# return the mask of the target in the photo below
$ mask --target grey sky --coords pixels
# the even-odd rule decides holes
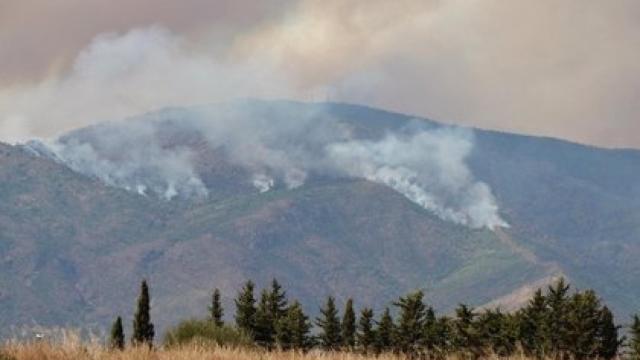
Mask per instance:
[[[640,2],[633,0],[442,0],[334,0],[206,1],[132,0],[124,1],[70,0],[45,1],[3,0],[0,4],[0,139],[13,139],[31,135],[47,136],[103,118],[126,115],[168,105],[218,101],[241,96],[281,97],[356,102],[467,125],[558,137],[612,147],[640,147],[640,21]],[[127,77],[118,72],[123,86],[115,86],[102,72],[114,66],[98,57],[112,58],[126,52],[125,60],[160,54],[164,62],[153,59],[143,67],[127,66]],[[145,29],[152,26],[166,29],[159,32],[121,39],[130,29]],[[180,94],[158,90],[158,86],[191,90]],[[91,42],[98,34],[116,32],[109,38]],[[84,99],[82,108],[72,102],[74,96]],[[146,40],[153,44],[149,54],[143,52]],[[135,47],[135,57],[125,46]]]

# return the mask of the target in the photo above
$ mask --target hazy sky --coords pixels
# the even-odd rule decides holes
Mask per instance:
[[[240,0],[0,0],[0,139],[14,140],[32,136],[49,136],[102,119],[127,116],[165,106],[221,101],[237,97],[296,98],[306,100],[329,100],[361,103],[460,124],[558,137],[605,146],[640,148],[640,0],[268,0],[254,1]]]

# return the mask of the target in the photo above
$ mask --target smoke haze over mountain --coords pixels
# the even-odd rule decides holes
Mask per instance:
[[[592,0],[503,2],[498,0],[478,1],[364,1],[272,0],[259,2],[187,0],[178,6],[168,1],[133,0],[121,9],[104,0],[77,1],[71,0],[50,3],[10,0],[0,6],[0,139],[13,140],[33,136],[48,137],[98,120],[117,119],[166,106],[217,102],[239,97],[317,99],[361,103],[468,125],[555,136],[608,146],[637,146],[639,72],[640,27],[637,21],[640,9],[637,1],[626,0],[606,2]]]
[[[252,102],[237,102],[229,104],[182,110],[167,110],[154,113],[132,120],[102,124],[70,134],[48,144],[33,142],[28,146],[40,154],[52,157],[81,173],[98,178],[108,184],[147,196],[157,196],[170,200],[176,197],[195,200],[207,197],[209,191],[199,173],[193,148],[179,142],[171,144],[162,139],[161,132],[188,134],[204,138],[208,151],[222,152],[229,162],[246,170],[249,175],[245,182],[260,192],[281,188],[293,189],[316,177],[365,179],[388,186],[442,219],[474,228],[508,226],[500,217],[498,206],[488,186],[475,179],[465,161],[473,149],[473,134],[471,130],[455,128],[429,128],[418,120],[380,138],[366,139],[355,136],[346,124],[335,121],[318,109],[300,111],[293,103],[284,112],[287,116],[270,116],[252,111]]]

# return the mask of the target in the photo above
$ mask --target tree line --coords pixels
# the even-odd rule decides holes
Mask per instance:
[[[364,307],[356,312],[353,299],[348,299],[340,313],[334,297],[328,296],[316,318],[311,320],[297,300],[290,301],[280,283],[276,279],[256,297],[255,283],[247,281],[234,299],[235,311],[232,323],[225,323],[220,291],[216,288],[212,293],[207,319],[202,322],[186,322],[173,333],[174,339],[184,333],[186,340],[218,336],[224,329],[226,338],[244,336],[254,345],[268,349],[296,350],[305,351],[315,347],[330,351],[343,351],[376,354],[391,352],[407,355],[411,357],[440,358],[453,354],[470,358],[477,358],[495,355],[503,357],[521,353],[529,357],[567,359],[612,359],[621,354],[624,344],[629,358],[640,359],[640,317],[634,315],[627,339],[620,334],[620,326],[615,324],[613,314],[593,290],[570,292],[570,286],[564,279],[560,279],[544,291],[539,288],[525,306],[514,312],[504,312],[499,309],[476,309],[461,303],[452,315],[438,315],[425,301],[423,291],[416,291],[400,297],[377,316],[372,308]],[[148,284],[143,280],[133,323],[132,345],[152,345],[155,333],[149,315],[150,301]],[[121,350],[125,346],[122,320],[119,316],[113,324],[110,345]]]

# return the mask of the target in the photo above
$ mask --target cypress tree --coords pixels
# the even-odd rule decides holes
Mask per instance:
[[[619,326],[615,326],[614,319],[612,312],[605,305],[600,311],[598,331],[599,345],[597,353],[597,357],[607,360],[615,358],[617,356],[619,347],[621,343],[618,332],[619,330]]]
[[[394,322],[390,312],[389,308],[385,308],[380,320],[377,325],[376,334],[376,339],[375,348],[377,353],[386,352],[392,350],[395,327]]]
[[[210,307],[209,306],[210,318],[211,320],[216,326],[221,327],[224,325],[223,317],[224,313],[221,303],[221,297],[219,289],[215,288],[212,295],[212,301]]]
[[[333,297],[329,296],[324,307],[320,309],[321,316],[316,319],[316,323],[320,328],[319,342],[323,349],[328,350],[338,350],[342,342],[340,321],[338,317],[338,312],[335,306],[335,301]]]
[[[628,343],[629,351],[629,358],[633,360],[640,360],[640,318],[637,314],[633,316],[632,322],[629,333],[630,338]]]
[[[254,337],[256,308],[255,305],[254,290],[255,286],[253,282],[249,279],[245,284],[235,300],[234,300],[236,308],[235,321],[238,328],[246,333],[250,336]]]
[[[346,303],[343,318],[341,324],[341,329],[342,343],[344,347],[348,349],[352,349],[355,345],[356,322],[356,318],[355,313],[353,307],[353,301],[350,297]]]
[[[273,345],[274,335],[274,322],[269,305],[269,300],[270,294],[264,289],[261,294],[259,304],[256,310],[255,317],[255,323],[253,335],[254,335],[254,340],[260,345],[269,348]]]
[[[424,323],[426,312],[426,307],[423,301],[423,291],[418,291],[399,298],[394,304],[400,311],[398,324],[396,330],[395,344],[397,350],[407,354],[414,354],[418,352],[424,329]]]
[[[125,344],[125,337],[122,322],[121,316],[118,316],[111,328],[109,345],[111,349],[118,350],[124,350]]]
[[[145,344],[150,347],[152,346],[155,333],[154,326],[150,319],[150,298],[148,285],[145,279],[141,284],[141,288],[136,311],[134,315],[133,326],[132,343],[137,346],[140,345]]]
[[[368,308],[364,308],[361,312],[360,317],[358,321],[357,342],[359,348],[366,354],[368,353],[370,349],[374,346],[375,342],[375,333],[373,327],[373,320],[374,314],[372,309]]]

